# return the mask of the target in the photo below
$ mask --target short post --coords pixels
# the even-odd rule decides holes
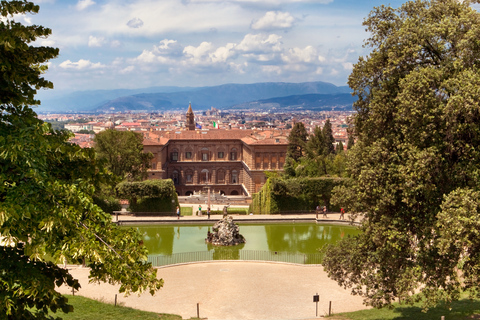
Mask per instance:
[[[445,320],[445,316],[441,316],[441,320]]]
[[[199,303],[197,303],[197,318],[200,318],[199,313]]]
[[[329,316],[331,316],[331,309],[332,303],[333,302],[329,301]]]
[[[115,301],[114,305],[116,308],[117,304],[117,294],[115,294]]]
[[[316,295],[313,296],[313,302],[317,303],[316,304],[316,318],[318,315],[318,308],[319,296],[317,292]]]

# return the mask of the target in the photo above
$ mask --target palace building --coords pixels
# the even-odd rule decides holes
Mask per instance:
[[[144,133],[144,152],[151,152],[154,156],[148,175],[148,179],[172,179],[174,183],[179,196],[187,196],[202,191],[207,187],[213,192],[227,195],[238,195],[249,197],[254,193],[259,191],[266,181],[265,171],[283,171],[288,141],[287,142],[288,132],[277,130],[205,129],[196,129],[194,114],[190,104],[186,116],[185,128],[174,131],[154,131]]]

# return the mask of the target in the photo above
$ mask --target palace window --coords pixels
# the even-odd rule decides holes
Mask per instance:
[[[201,171],[200,178],[200,182],[203,183],[209,183],[210,179],[209,172],[207,169],[205,169]]]
[[[237,184],[238,182],[238,173],[235,169],[233,172],[232,170],[231,179],[231,183],[233,184]]]
[[[186,183],[192,183],[193,181],[193,174],[192,170],[187,170],[185,174],[186,174]]]
[[[224,157],[224,152],[218,152],[218,156],[216,156],[220,159],[223,159]]]
[[[208,153],[204,152],[203,154],[202,152],[202,161],[208,161],[209,160],[208,157]]]
[[[237,160],[237,150],[234,148],[233,148],[230,153],[230,160]]]
[[[179,184],[179,174],[177,170],[175,170],[174,172],[173,170],[172,179],[175,185]]]
[[[191,159],[192,157],[192,152],[188,151],[185,153],[185,158],[187,159]]]
[[[171,153],[171,161],[178,161],[178,152],[175,151]]]
[[[225,171],[221,169],[217,171],[217,183],[224,183],[225,181]]]

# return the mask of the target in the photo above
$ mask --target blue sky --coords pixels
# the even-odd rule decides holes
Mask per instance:
[[[56,93],[97,89],[139,88],[157,86],[206,86],[232,83],[324,81],[344,86],[354,64],[360,55],[367,55],[368,49],[363,48],[363,41],[368,36],[362,23],[372,8],[384,4],[397,8],[405,1],[305,0],[65,0],[37,0],[41,11],[35,15],[16,17],[17,21],[49,27],[53,32],[49,38],[37,40],[39,44],[52,46],[60,48],[60,55],[50,63],[45,77],[54,83]]]

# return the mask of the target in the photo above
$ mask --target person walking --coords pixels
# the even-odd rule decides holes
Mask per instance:
[[[177,219],[181,218],[180,217],[180,209],[178,205],[176,208]]]
[[[345,218],[344,219],[344,214],[345,212],[343,206],[340,211],[340,220],[344,220]]]
[[[328,218],[327,215],[327,208],[325,205],[323,208],[323,216],[324,218]]]
[[[202,214],[202,207],[203,206],[199,205],[198,210],[198,215],[201,216]]]
[[[210,218],[210,211],[211,211],[210,207],[207,207],[207,214],[209,220]]]

